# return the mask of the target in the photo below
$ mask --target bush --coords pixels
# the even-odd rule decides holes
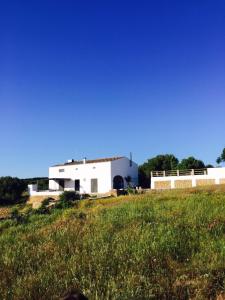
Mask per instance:
[[[47,197],[49,198],[45,198],[42,202],[41,206],[38,209],[37,208],[35,213],[40,214],[46,214],[50,213],[49,207],[49,203],[53,200],[51,197]]]
[[[8,177],[0,177],[0,205],[2,204],[4,205],[15,204],[21,201],[21,197],[23,192],[25,191],[27,186],[25,182],[25,181],[15,177],[15,178],[7,176]]]
[[[132,188],[133,187],[128,187],[127,189],[127,193],[133,195],[131,194],[136,194],[137,193],[136,189]]]
[[[60,195],[59,200],[60,201],[56,204],[56,208],[68,208],[72,206],[73,206],[73,202],[80,199],[80,195],[73,191],[65,191]]]
[[[16,221],[16,224],[22,224],[27,223],[28,219],[28,214],[21,214],[18,209],[19,208],[14,207],[11,211],[11,218]]]
[[[72,201],[78,200],[80,199],[80,195],[73,191],[65,191],[60,195],[59,200],[62,201],[69,201],[67,202]]]

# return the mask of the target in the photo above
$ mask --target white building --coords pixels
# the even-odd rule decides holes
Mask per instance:
[[[182,188],[186,188],[199,186],[212,185],[225,184],[225,168],[212,168],[185,170],[180,170],[158,171],[153,171],[151,174],[151,189],[165,189]]]
[[[113,157],[111,158],[107,158],[92,160],[83,159],[82,161],[78,161],[70,160],[63,164],[56,165],[49,168],[49,191],[55,191],[70,190],[88,194],[101,194],[110,192],[113,189],[121,189],[126,188],[130,178],[130,186],[138,186],[138,165],[131,160],[125,157]]]

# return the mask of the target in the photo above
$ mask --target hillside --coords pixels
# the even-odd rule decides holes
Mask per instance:
[[[0,299],[58,299],[72,287],[79,287],[89,299],[190,299],[214,299],[225,290],[225,187],[218,188],[196,189],[161,192],[152,192],[148,194],[133,196],[126,196],[102,200],[84,200],[72,208],[64,210],[56,209],[49,215],[32,214],[28,217],[18,221],[14,220],[0,221]]]

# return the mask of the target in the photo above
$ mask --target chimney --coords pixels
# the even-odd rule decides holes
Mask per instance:
[[[74,162],[74,159],[69,159],[68,158],[67,163],[71,163]]]
[[[130,152],[130,167],[132,167],[132,152]]]
[[[84,157],[83,160],[83,164],[86,164],[86,157]]]

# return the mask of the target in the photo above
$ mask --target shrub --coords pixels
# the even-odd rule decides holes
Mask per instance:
[[[73,206],[73,202],[80,199],[80,195],[73,191],[65,191],[60,195],[59,200],[60,201],[56,204],[56,208],[68,208],[72,206]]]
[[[137,193],[136,189],[132,188],[133,187],[128,186],[127,191],[128,194],[136,194]]]
[[[50,197],[46,198],[45,198],[42,202],[41,206],[37,209],[36,208],[36,213],[41,214],[48,214],[50,212],[49,209],[49,204],[53,199]]]
[[[62,201],[69,201],[67,202],[72,201],[78,200],[80,199],[80,195],[73,191],[65,191],[60,195],[59,200]]]
[[[15,177],[15,178],[7,176],[8,177],[0,177],[0,205],[2,204],[4,205],[15,204],[21,201],[22,194],[26,189],[26,185],[25,181]]]
[[[14,207],[11,211],[11,218],[16,221],[17,224],[20,224],[27,223],[28,219],[28,214],[21,214],[18,209],[19,208]]]
[[[18,208],[13,208],[11,211],[11,215],[12,219],[17,219],[19,215],[19,213]]]

